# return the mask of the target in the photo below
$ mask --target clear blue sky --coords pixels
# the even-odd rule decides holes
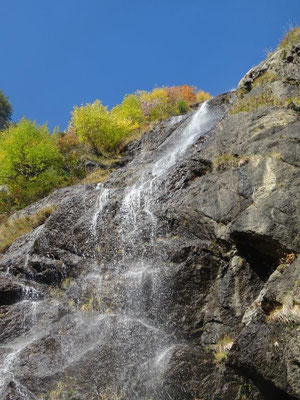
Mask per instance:
[[[274,49],[290,25],[300,25],[300,0],[93,0],[0,0],[1,23],[0,30],[2,40],[0,70],[0,87],[9,97],[14,109],[13,119],[17,120],[24,116],[40,123],[48,122],[51,128],[58,124],[63,130],[67,126],[73,106],[92,101],[97,98],[110,107],[120,102],[125,94],[140,89],[150,90],[156,85],[169,85],[190,84],[216,95],[234,88],[245,73],[264,58],[267,49]]]

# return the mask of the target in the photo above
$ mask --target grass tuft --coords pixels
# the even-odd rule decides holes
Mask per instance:
[[[39,210],[36,214],[26,217],[11,219],[9,219],[0,225],[0,253],[5,251],[14,241],[23,235],[28,233],[32,231],[36,228],[44,223],[47,219],[54,211],[56,209],[56,205],[49,205]]]
[[[269,93],[262,93],[262,94],[258,96],[245,98],[239,101],[231,108],[230,113],[231,115],[236,114],[242,112],[250,112],[255,110],[261,107],[280,106],[284,106],[284,102],[278,98]]]
[[[84,184],[95,183],[100,183],[106,179],[113,170],[111,169],[99,169],[95,171],[94,171],[86,176],[80,183]]]
[[[254,88],[262,84],[270,83],[274,82],[279,79],[278,78],[276,74],[271,72],[266,72],[264,73],[254,80],[253,85],[252,84],[253,88]]]
[[[241,167],[243,165],[247,164],[250,160],[251,159],[247,156],[240,156],[229,154],[222,154],[218,156],[212,161],[212,163],[213,169],[217,171],[224,171],[228,169]]]
[[[281,49],[292,46],[296,43],[300,41],[300,27],[295,27],[285,34],[285,35],[282,41],[280,42],[279,47]]]
[[[227,336],[225,336],[225,337],[219,340],[215,346],[215,350],[214,357],[215,362],[217,363],[221,362],[226,361],[227,357],[228,357],[228,353],[232,346],[234,342],[234,341],[231,337]]]

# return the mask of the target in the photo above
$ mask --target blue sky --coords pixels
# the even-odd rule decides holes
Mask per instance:
[[[9,97],[14,109],[13,119],[17,120],[24,116],[41,124],[47,121],[51,129],[58,124],[63,130],[67,126],[73,106],[93,101],[97,98],[110,107],[120,102],[125,94],[140,89],[151,90],[154,86],[190,84],[216,95],[234,88],[245,73],[264,58],[267,50],[275,48],[289,26],[300,26],[300,0],[152,0],[0,0],[1,19],[0,32],[2,38],[0,72],[0,87]]]

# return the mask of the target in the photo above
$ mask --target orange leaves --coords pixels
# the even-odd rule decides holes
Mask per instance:
[[[197,101],[195,91],[195,87],[194,87],[187,85],[180,85],[182,86],[165,87],[164,89],[168,94],[171,99],[176,102],[180,101],[184,101],[189,105],[196,102]]]
[[[89,144],[94,152],[101,155],[117,152],[121,149],[123,144],[131,134],[134,136],[137,131],[143,131],[152,124],[156,124],[163,120],[172,116],[187,113],[192,104],[208,99],[210,95],[202,91],[196,93],[196,87],[186,85],[167,87],[157,87],[150,91],[138,91],[133,94],[126,95],[121,103],[110,110],[98,100],[91,104],[79,107],[75,107],[72,113],[71,125],[80,142]],[[71,151],[77,146],[76,138],[68,133],[59,143],[62,151],[65,147]]]
[[[58,146],[61,152],[64,153],[69,153],[74,151],[78,149],[79,143],[78,137],[75,133],[75,132],[70,129],[69,129],[67,133],[63,136],[59,137],[58,142]]]

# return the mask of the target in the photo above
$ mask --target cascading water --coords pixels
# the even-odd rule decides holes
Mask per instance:
[[[159,189],[164,183],[168,175],[168,171],[181,159],[190,146],[213,127],[221,116],[211,115],[205,102],[193,116],[183,131],[178,129],[162,144],[154,162],[145,166],[132,186],[127,186],[121,195],[119,210],[118,244],[121,257],[113,257],[105,262],[113,262],[113,274],[118,281],[118,290],[124,294],[121,305],[115,316],[119,321],[118,330],[122,331],[126,323],[135,343],[142,344],[146,349],[150,338],[158,334],[145,357],[141,357],[133,350],[135,362],[140,369],[131,380],[141,383],[136,389],[132,383],[127,381],[129,373],[119,374],[118,388],[123,395],[139,400],[149,398],[153,396],[158,399],[175,398],[176,394],[165,393],[153,383],[164,370],[174,350],[183,344],[174,343],[170,334],[165,332],[161,322],[164,301],[171,293],[165,278],[168,268],[165,262],[165,254],[157,245],[159,234],[155,209],[159,204]],[[97,222],[102,225],[109,214],[105,216],[105,209],[107,195],[113,192],[109,189],[102,189],[97,208],[92,220],[93,230],[97,230]],[[133,321],[147,329],[141,332],[131,332],[130,325]],[[128,340],[125,333],[121,340]],[[123,357],[122,352],[118,355],[119,360]],[[114,201],[112,196],[109,200]]]
[[[173,300],[170,285],[171,274],[164,242],[167,230],[158,219],[157,214],[162,202],[161,194],[166,186],[169,175],[176,174],[176,167],[182,160],[187,151],[204,135],[214,127],[221,117],[221,113],[211,112],[205,102],[190,118],[184,119],[175,118],[169,123],[175,127],[154,152],[150,163],[143,159],[142,168],[135,169],[131,181],[120,187],[109,187],[109,182],[98,185],[90,195],[94,200],[93,204],[86,208],[90,215],[89,233],[87,237],[91,245],[90,254],[84,255],[85,259],[90,260],[88,269],[71,285],[72,305],[78,303],[78,307],[68,316],[62,318],[52,336],[59,342],[61,355],[51,367],[48,375],[60,374],[62,370],[70,370],[69,374],[75,375],[80,368],[84,368],[86,357],[92,354],[94,367],[90,373],[91,382],[98,381],[94,399],[106,399],[118,394],[118,399],[145,400],[185,399],[185,390],[180,387],[180,381],[166,388],[162,384],[163,377],[174,352],[179,351],[187,345],[184,341],[175,339],[171,328],[167,326],[167,303]],[[37,303],[36,293],[27,291],[28,296],[32,294],[32,309],[36,323],[30,325],[18,342],[8,341],[1,349],[6,355],[2,364],[2,378],[0,378],[0,393],[4,394],[6,384],[10,380],[22,387],[14,373],[14,368],[18,365],[20,356],[24,353],[42,337],[44,341],[50,333],[41,316],[46,309],[49,315],[49,306],[44,299]],[[28,391],[24,395],[18,394],[20,399],[28,400],[37,398]],[[51,312],[55,315],[58,305],[53,301]],[[34,366],[34,374],[39,377],[39,366]],[[113,232],[113,240],[109,242],[106,237]],[[26,257],[26,263],[30,263],[30,257]],[[89,299],[83,303],[82,298]]]

